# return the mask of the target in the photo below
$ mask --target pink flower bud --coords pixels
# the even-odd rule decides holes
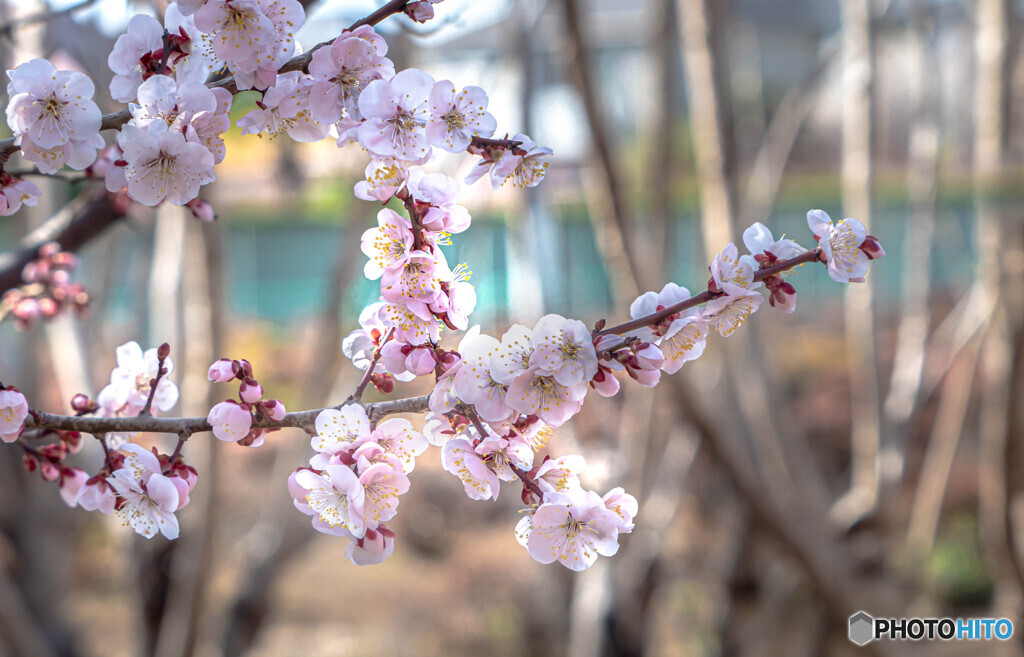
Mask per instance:
[[[254,403],[260,400],[263,395],[263,389],[256,380],[249,378],[241,383],[239,392],[241,400],[247,403]]]
[[[211,425],[214,435],[220,440],[228,442],[235,442],[244,438],[249,432],[253,419],[250,411],[231,401],[225,401],[214,406],[209,413],[207,419]]]
[[[413,351],[406,359],[406,366],[409,371],[418,376],[423,376],[429,374],[434,370],[436,363],[435,356],[433,350],[429,348],[420,348]]]
[[[263,409],[271,420],[278,421],[283,420],[287,412],[284,405],[280,400],[273,399],[262,402]]]
[[[411,2],[405,6],[404,11],[407,15],[415,21],[422,23],[434,18],[434,11],[430,2],[426,0],[417,1]]]
[[[235,362],[229,359],[222,358],[211,365],[208,374],[208,380],[213,382],[224,383],[235,379],[237,375],[237,366]]]
[[[39,309],[43,316],[47,318],[52,318],[58,313],[59,307],[55,300],[47,297],[39,298],[38,305]]]
[[[212,222],[217,218],[212,205],[208,202],[199,198],[195,198],[187,203],[186,205],[192,213],[195,218],[205,222]]]
[[[159,360],[165,360],[169,357],[170,353],[170,347],[168,343],[162,343],[158,348],[157,352],[157,356]]]
[[[881,258],[885,255],[885,251],[876,237],[872,235],[867,235],[859,248],[866,254],[870,260]]]
[[[19,319],[30,321],[39,317],[41,313],[38,301],[33,298],[25,298],[18,301],[13,310],[13,314]]]

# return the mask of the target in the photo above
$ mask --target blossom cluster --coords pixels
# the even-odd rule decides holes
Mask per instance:
[[[243,446],[258,447],[263,444],[265,433],[274,429],[253,428],[254,420],[265,420],[278,421],[284,418],[286,411],[284,404],[278,399],[263,400],[264,389],[254,377],[251,364],[246,360],[233,360],[224,358],[217,361],[210,366],[207,378],[212,382],[223,383],[239,380],[239,400],[229,399],[215,405],[210,411],[207,419],[216,438],[226,442],[236,442]]]
[[[57,242],[47,242],[38,248],[38,257],[25,265],[21,274],[23,286],[6,291],[0,303],[0,319],[10,314],[21,329],[29,328],[38,319],[49,320],[68,310],[82,317],[88,310],[89,296],[81,283],[71,283],[71,273],[78,267],[78,258],[72,253],[63,251]]]
[[[532,326],[513,325],[499,339],[469,328],[455,350],[441,347],[443,330],[465,331],[477,301],[466,264],[451,268],[441,247],[470,226],[472,217],[459,201],[461,182],[428,168],[436,150],[479,156],[465,184],[488,177],[492,186],[534,187],[544,179],[552,151],[522,134],[499,139],[484,89],[435,79],[419,69],[396,70],[383,37],[365,24],[314,50],[305,69],[279,72],[298,51],[293,32],[306,20],[299,0],[176,0],[160,20],[135,17],[110,54],[112,97],[128,104],[131,118],[117,136],[117,150],[98,158],[101,119],[88,78],[36,59],[10,71],[8,121],[23,152],[45,174],[67,165],[105,176],[107,189],[147,205],[185,204],[201,219],[212,220],[214,210],[197,195],[224,156],[232,93],[205,83],[210,73],[229,68],[237,88],[259,90],[257,108],[238,121],[243,132],[310,142],[332,136],[340,147],[356,142],[371,157],[354,195],[384,205],[361,240],[365,277],[380,281],[380,298],[360,313],[360,328],[345,337],[341,349],[366,374],[348,402],[317,414],[311,445],[315,454],[287,480],[293,502],[319,532],[348,538],[347,557],[356,564],[381,563],[394,549],[395,534],[389,527],[417,460],[431,445],[439,447],[441,464],[474,500],[498,499],[501,482],[515,482],[525,507],[514,534],[535,560],[581,570],[619,550],[619,535],[632,532],[639,507],[636,498],[617,487],[603,495],[584,487],[584,457],[543,455],[555,430],[580,411],[589,390],[612,397],[629,378],[648,388],[703,354],[712,331],[729,338],[768,298],[769,306],[793,313],[797,291],[786,275],[797,264],[822,261],[832,279],[844,283],[863,281],[870,261],[885,255],[880,243],[854,218],[835,223],[819,209],[806,216],[818,245],[811,251],[757,223],[743,233],[744,254],[731,242],[711,261],[706,289],[694,294],[674,282],[639,296],[630,306],[631,321],[613,327],[547,313]],[[81,445],[81,435],[74,431],[24,430],[32,412],[18,389],[0,387],[0,439],[22,446],[26,468],[58,483],[67,504],[117,514],[144,537],[179,535],[175,512],[186,505],[198,474],[180,455],[189,431],[210,429],[217,439],[259,448],[267,431],[299,424],[279,400],[266,398],[248,360],[223,358],[209,366],[209,381],[238,384],[238,396],[212,406],[204,424],[183,430],[171,456],[143,448],[132,430],[103,434],[104,465],[94,476],[64,463]],[[170,411],[178,399],[168,345],[146,351],[132,341],[117,349],[117,367],[95,401],[79,394],[71,403],[75,414],[124,419]],[[384,394],[421,376],[434,377],[422,434],[406,419],[379,420],[359,402],[369,382]],[[37,203],[39,189],[0,170],[0,215]],[[33,283],[64,284],[71,260],[49,251],[26,271]],[[415,21],[430,19],[436,0],[418,0],[400,8]],[[58,441],[37,449],[31,442],[53,433]]]
[[[116,511],[124,523],[148,539],[159,533],[170,539],[178,537],[178,524],[174,513],[188,504],[190,492],[196,484],[197,472],[183,460],[178,449],[171,457],[127,440],[137,435],[133,433],[108,433],[100,439],[104,452],[104,466],[94,475],[65,463],[66,457],[81,450],[83,445],[82,435],[77,431],[42,431],[33,436],[33,441],[52,433],[57,441],[36,448],[23,437],[26,419],[30,411],[25,396],[14,387],[0,389],[0,438],[7,442],[19,441],[24,452],[23,467],[30,472],[38,471],[44,480],[58,483],[63,501],[70,506],[108,514]],[[131,342],[117,348],[117,366],[111,374],[111,383],[100,392],[98,402],[77,394],[71,405],[77,415],[94,414],[101,417],[138,415],[173,408],[178,395],[177,388],[165,377],[173,367],[166,345],[143,352],[137,343]]]
[[[311,439],[315,453],[307,467],[298,469],[289,477],[288,487],[297,509],[312,517],[312,527],[323,533],[346,537],[351,541],[345,553],[352,562],[361,565],[379,563],[393,552],[395,534],[383,524],[394,518],[398,510],[399,496],[407,492],[410,486],[408,475],[415,468],[415,458],[428,449],[427,439],[405,419],[389,419],[373,427],[362,405],[350,404],[338,409],[325,409],[315,418],[316,435]]]

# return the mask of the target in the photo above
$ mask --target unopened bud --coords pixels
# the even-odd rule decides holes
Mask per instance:
[[[158,347],[157,351],[157,355],[159,360],[165,360],[169,357],[170,353],[170,345],[165,342]]]
[[[222,358],[211,365],[208,374],[208,380],[213,382],[224,383],[232,380],[236,378],[238,371],[238,366],[236,362],[225,358]]]
[[[47,297],[39,298],[38,307],[43,316],[47,318],[52,318],[58,313],[59,307],[57,303],[54,299]]]
[[[48,258],[61,251],[60,243],[53,241],[46,243],[39,247],[38,254],[39,258]]]
[[[431,3],[427,0],[419,0],[407,4],[403,10],[406,14],[415,21],[421,23],[426,22],[434,17],[434,11]]]
[[[880,258],[884,256],[885,252],[877,238],[872,235],[867,235],[864,241],[859,247],[867,256],[871,260]]]
[[[286,412],[284,404],[280,400],[272,399],[260,403],[269,418],[274,421],[279,421],[285,418]]]
[[[255,379],[247,378],[241,383],[239,391],[240,397],[244,402],[250,403],[254,403],[258,401],[262,398],[264,392],[262,387]]]
[[[79,393],[73,397],[70,403],[72,409],[78,413],[89,413],[97,410],[98,404],[86,395],[81,393]]]
[[[213,222],[217,217],[212,205],[203,199],[195,198],[186,204],[194,217],[205,222]]]

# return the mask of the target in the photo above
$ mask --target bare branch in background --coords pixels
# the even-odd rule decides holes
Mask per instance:
[[[0,25],[0,37],[4,37],[13,41],[14,33],[19,28],[33,24],[44,23],[57,18],[89,7],[94,4],[97,0],[82,0],[75,4],[59,9],[38,12]]]
[[[845,325],[851,395],[851,478],[849,491],[832,506],[831,517],[839,527],[848,528],[876,509],[879,493],[880,405],[874,334],[873,293],[874,277],[869,277],[864,284],[849,286],[845,294]],[[872,146],[875,119],[872,105],[874,78],[874,44],[870,0],[842,0],[843,83],[842,191],[844,215],[857,218],[866,226],[871,226],[873,173]]]
[[[39,246],[51,241],[59,242],[63,251],[74,252],[125,216],[124,212],[105,190],[88,190],[82,192],[75,200],[22,239],[15,250],[0,254],[0,293],[21,285],[21,272],[25,265],[38,257]]]
[[[931,255],[937,202],[938,160],[941,127],[937,118],[938,96],[938,76],[927,74],[933,65],[928,43],[932,27],[927,6],[922,0],[913,0],[907,36],[911,45],[912,74],[908,76],[913,104],[911,122],[908,135],[908,165],[907,180],[910,209],[903,246],[903,298],[900,304],[901,315],[888,395],[883,408],[884,416],[881,473],[884,485],[902,479],[906,455],[906,435],[910,419],[916,409],[921,386],[930,316],[929,307]]]

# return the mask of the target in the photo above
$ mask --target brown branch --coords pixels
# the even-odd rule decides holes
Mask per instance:
[[[718,296],[706,291],[654,313],[595,332],[595,336],[614,334],[621,334],[633,330],[656,324],[667,317],[704,303]],[[821,261],[821,252],[819,246],[791,259],[783,261],[771,267],[759,270],[753,274],[753,282],[759,282],[768,277],[809,262]]]
[[[25,237],[16,250],[0,254],[0,293],[21,285],[21,272],[25,265],[38,257],[38,249],[47,242],[57,241],[63,251],[74,252],[126,215],[123,210],[105,190],[92,195],[86,192]]]
[[[78,10],[83,9],[95,4],[96,0],[83,0],[82,2],[57,10],[39,12],[22,18],[13,20],[0,26],[0,35],[12,40],[14,30],[31,24],[47,22],[64,15],[72,13]]]
[[[147,416],[151,415],[152,404],[160,382],[163,377],[169,372],[164,366],[166,359],[169,355],[170,347],[168,343],[163,343],[158,350],[158,366],[155,378],[150,380],[150,390],[147,399],[143,408],[138,415],[143,416]]]
[[[32,410],[25,421],[26,428],[66,430],[97,434],[112,432],[146,432],[180,434],[184,432],[198,433],[211,431],[211,426],[205,417],[179,418],[166,418],[146,416],[103,418],[99,417],[67,416]],[[415,413],[428,411],[428,395],[367,404],[353,402],[363,407],[371,418],[378,418],[397,413]],[[266,418],[255,420],[253,428],[275,428],[294,427],[309,430],[313,428],[317,415],[326,408],[287,413],[281,421],[274,421]],[[340,404],[330,408],[341,409],[345,404]]]
[[[383,339],[375,349],[373,355],[365,373],[352,395],[351,399],[357,402],[361,400],[363,394],[367,386],[372,379],[376,366],[380,359],[381,355],[381,349],[393,336],[395,329],[391,328]]]

